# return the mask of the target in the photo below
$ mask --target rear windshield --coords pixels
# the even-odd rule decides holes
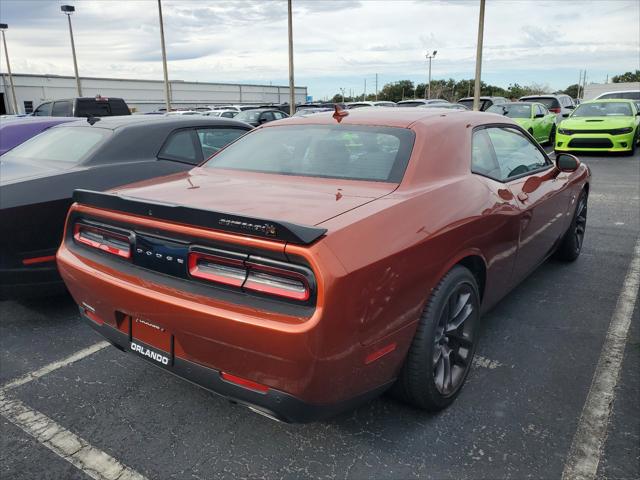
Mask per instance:
[[[479,99],[479,109],[483,111],[489,108],[494,103],[490,100],[484,99]],[[474,109],[473,108],[473,104],[474,100],[472,99],[463,99],[465,100],[460,100],[456,103],[458,103],[466,107],[470,110]]]
[[[93,116],[108,116],[126,115],[131,114],[123,101],[114,99],[108,100],[77,99],[76,116],[80,117]]]
[[[396,105],[398,107],[415,107],[419,106],[424,105],[424,102],[420,102],[416,101],[415,102],[411,101],[407,101],[405,102],[401,102]]]
[[[601,95],[598,99],[623,99],[640,100],[640,91],[629,91],[625,92],[617,92],[609,93]]]
[[[506,116],[510,118],[530,118],[531,110],[531,106],[524,104],[501,104],[499,105],[494,105],[487,109],[487,112],[496,113]]]
[[[246,110],[239,113],[238,114],[235,118],[238,120],[248,122],[257,122],[262,112],[261,110]]]
[[[358,126],[310,125],[290,125],[257,130],[226,148],[209,160],[204,166],[208,168],[228,169],[289,175],[389,182],[399,183],[402,178],[411,153],[415,137],[411,130],[401,128]]]
[[[2,159],[17,161],[53,162],[64,164],[76,164],[85,159],[92,150],[112,134],[111,130],[98,128],[76,127],[62,127],[49,129],[18,146],[3,155]]]
[[[528,97],[521,99],[521,101],[532,102],[536,102],[544,104],[548,108],[560,108],[560,103],[556,98],[542,97]]]
[[[585,103],[578,106],[571,115],[573,117],[585,117],[608,116],[631,116],[633,115],[630,104],[623,102],[604,102],[602,103]]]

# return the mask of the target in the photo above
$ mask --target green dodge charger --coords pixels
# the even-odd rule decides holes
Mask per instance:
[[[577,107],[568,118],[562,121],[558,126],[555,147],[556,152],[576,151],[581,152],[625,152],[631,155],[635,153],[640,137],[640,113],[634,101],[617,99],[599,100],[584,102]]]
[[[511,102],[492,106],[486,111],[488,112],[500,114],[513,119],[524,129],[528,131],[539,143],[543,143],[547,142],[553,144],[556,130],[555,123],[556,115],[550,112],[544,104],[533,102]]]

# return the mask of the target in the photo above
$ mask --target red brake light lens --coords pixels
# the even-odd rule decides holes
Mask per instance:
[[[76,242],[126,259],[131,259],[131,241],[129,237],[123,234],[116,233],[105,229],[80,223],[76,223],[74,229],[74,233],[73,237]]]
[[[561,108],[557,107],[553,107],[555,108],[549,108],[549,111],[553,113],[555,113],[557,114],[561,112]]]
[[[190,252],[188,258],[188,267],[190,275],[193,277],[232,286],[241,287],[245,280],[247,275],[246,268],[241,260],[214,255],[206,254],[199,252]]]
[[[253,261],[246,261],[247,256],[237,254],[233,252],[224,252],[220,255],[191,250],[188,257],[188,270],[191,277],[224,285],[241,288],[244,290],[303,302],[311,298],[311,289],[310,282],[304,274],[295,270],[301,268],[292,264],[290,270],[285,263],[283,267],[269,265]],[[233,255],[238,255],[235,259]]]
[[[243,287],[248,290],[274,295],[298,301],[307,301],[310,297],[310,289],[309,284],[304,275],[291,271],[270,266],[247,262],[249,269],[247,279]]]

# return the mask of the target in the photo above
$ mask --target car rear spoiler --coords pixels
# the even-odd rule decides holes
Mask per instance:
[[[286,222],[263,219],[201,209],[176,204],[155,202],[147,200],[110,193],[106,193],[80,189],[76,189],[73,194],[73,201],[85,205],[133,214],[139,216],[148,217],[201,227],[284,241],[296,244],[310,245],[328,231],[324,228],[313,227]]]

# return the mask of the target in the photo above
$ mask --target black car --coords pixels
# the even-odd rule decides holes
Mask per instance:
[[[132,115],[125,101],[121,98],[117,98],[97,96],[95,97],[80,97],[69,99],[60,99],[53,101],[40,104],[33,113],[33,116],[51,116],[74,117],[96,117],[113,116]]]
[[[242,121],[254,126],[258,126],[271,121],[283,119],[288,117],[287,114],[278,109],[272,108],[262,108],[258,109],[246,110],[239,113],[234,118],[234,120]]]
[[[129,116],[76,121],[55,126],[23,143],[0,157],[0,298],[30,296],[59,291],[62,285],[55,264],[55,253],[62,237],[64,223],[74,189],[106,190],[121,185],[187,170],[202,162],[223,147],[249,131],[252,126],[234,120],[200,116],[177,117]]]

